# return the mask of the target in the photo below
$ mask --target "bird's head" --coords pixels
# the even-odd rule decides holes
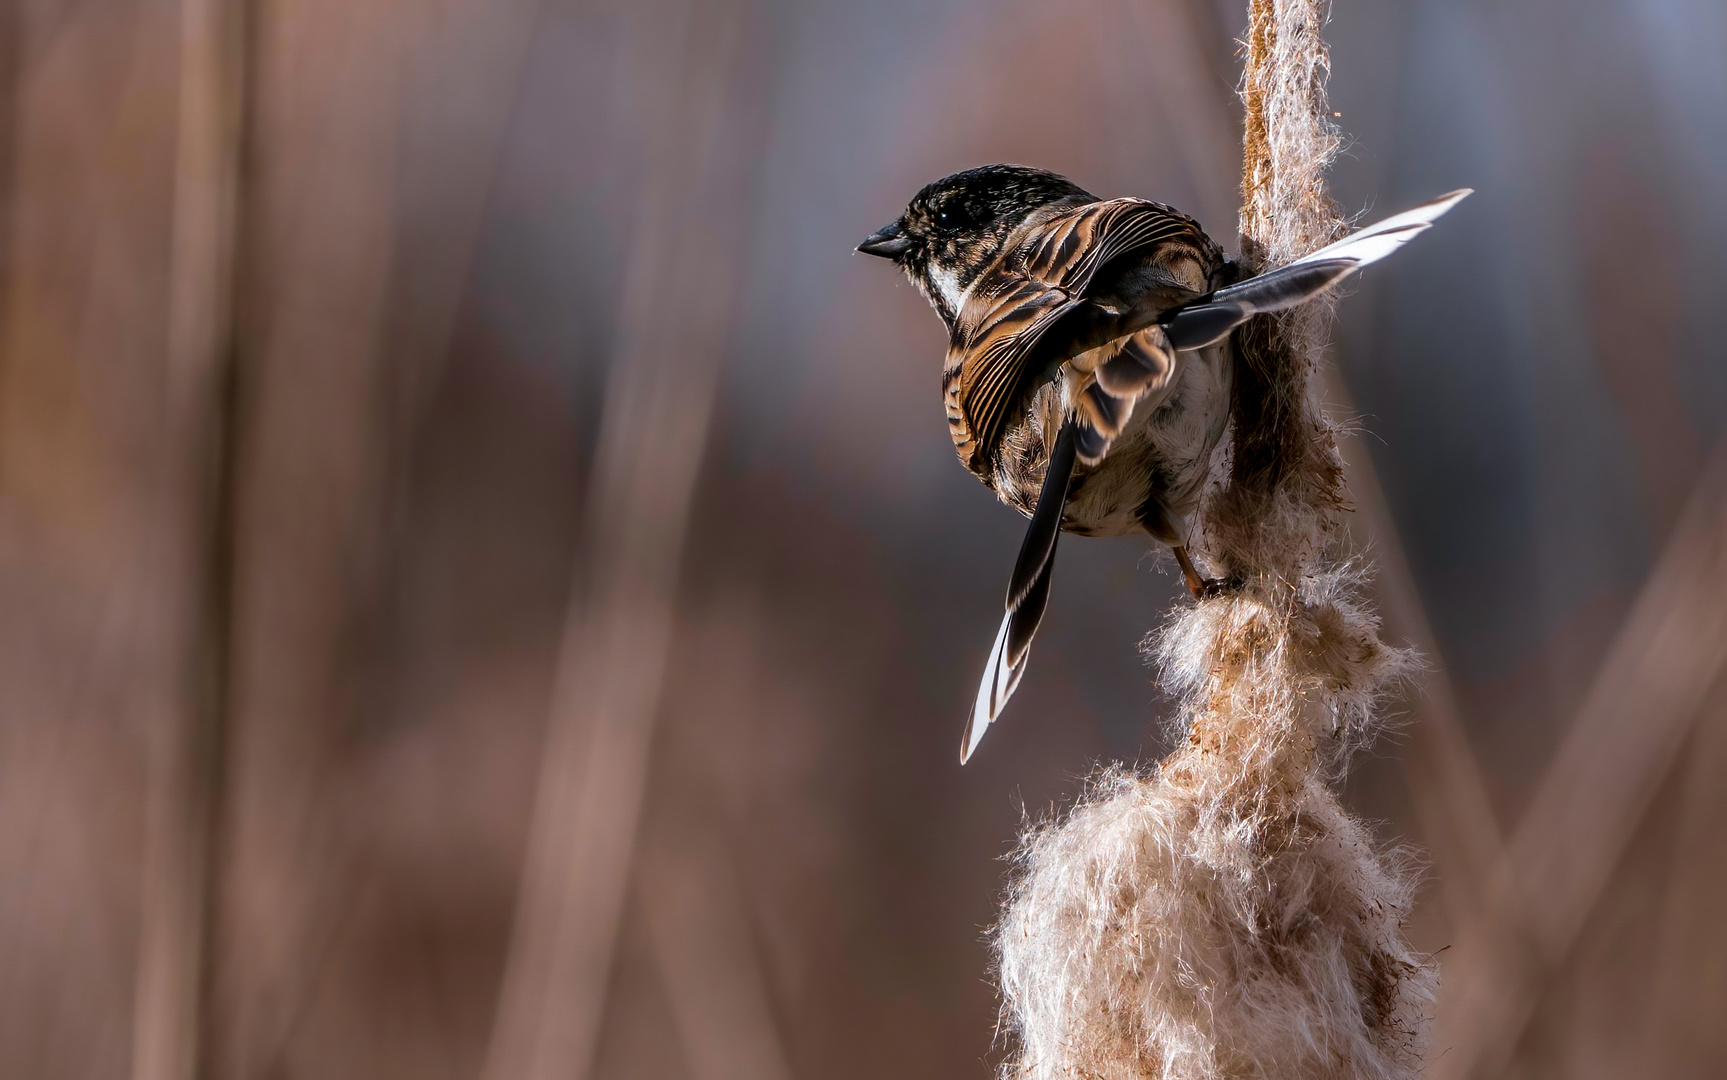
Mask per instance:
[[[979,273],[999,256],[1008,237],[1031,216],[1041,211],[1093,203],[1097,199],[1061,175],[1020,165],[998,164],[966,170],[931,183],[919,191],[899,218],[866,239],[856,250],[890,259],[898,265],[936,308],[951,329],[962,297]]]

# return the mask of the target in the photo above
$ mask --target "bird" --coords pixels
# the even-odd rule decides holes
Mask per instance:
[[[1402,246],[1472,191],[1460,188],[1291,262],[1251,277],[1193,218],[1167,205],[1138,198],[1100,199],[1058,173],[1023,165],[993,164],[956,173],[922,187],[896,220],[866,238],[855,250],[894,262],[935,309],[949,333],[941,385],[949,433],[960,461],[1005,503],[1031,519],[1009,582],[1003,617],[961,740],[960,763],[966,763],[1019,684],[1048,596],[1057,543],[1062,531],[1102,537],[1144,532],[1171,549],[1192,594],[1201,599],[1227,591],[1230,583],[1202,577],[1188,552],[1188,530],[1231,413],[1235,329],[1257,314],[1284,310],[1325,294],[1351,274]]]

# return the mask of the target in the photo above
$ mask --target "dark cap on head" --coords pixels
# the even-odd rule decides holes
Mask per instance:
[[[899,219],[875,233],[858,246],[857,251],[897,260],[928,239],[986,232],[999,225],[1015,226],[1031,211],[1058,201],[1076,205],[1096,201],[1095,197],[1066,178],[1046,170],[1021,165],[995,164],[958,172],[925,186],[917,193]]]

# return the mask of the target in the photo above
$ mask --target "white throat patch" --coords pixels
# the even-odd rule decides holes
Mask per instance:
[[[960,288],[957,274],[950,269],[936,270],[932,268],[928,275],[932,286],[941,297],[950,311],[957,313],[960,309],[965,291]]]

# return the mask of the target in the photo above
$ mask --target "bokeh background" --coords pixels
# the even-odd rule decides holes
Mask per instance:
[[[1181,592],[1168,560],[1135,539],[1064,544],[1051,612],[1008,719],[963,771],[955,750],[1022,525],[954,462],[939,405],[940,323],[891,268],[850,250],[929,179],[991,160],[1043,164],[1106,196],[1137,194],[1182,206],[1233,247],[1239,136],[1235,43],[1246,7],[1230,0],[180,0],[4,0],[0,30],[0,1077],[777,1080],[988,1076],[1000,1054],[986,940],[1020,824],[1073,797],[1100,761],[1153,762],[1167,745],[1166,706],[1136,648]],[[1727,1074],[1727,570],[1727,337],[1727,10],[1716,0],[1339,0],[1332,25],[1333,102],[1350,142],[1334,173],[1338,200],[1372,218],[1465,184],[1478,192],[1342,305],[1329,397],[1350,418],[1355,540],[1374,554],[1389,636],[1422,646],[1433,670],[1390,710],[1403,725],[1350,775],[1350,804],[1428,862],[1412,933],[1444,966],[1433,1076],[1701,1077]]]

